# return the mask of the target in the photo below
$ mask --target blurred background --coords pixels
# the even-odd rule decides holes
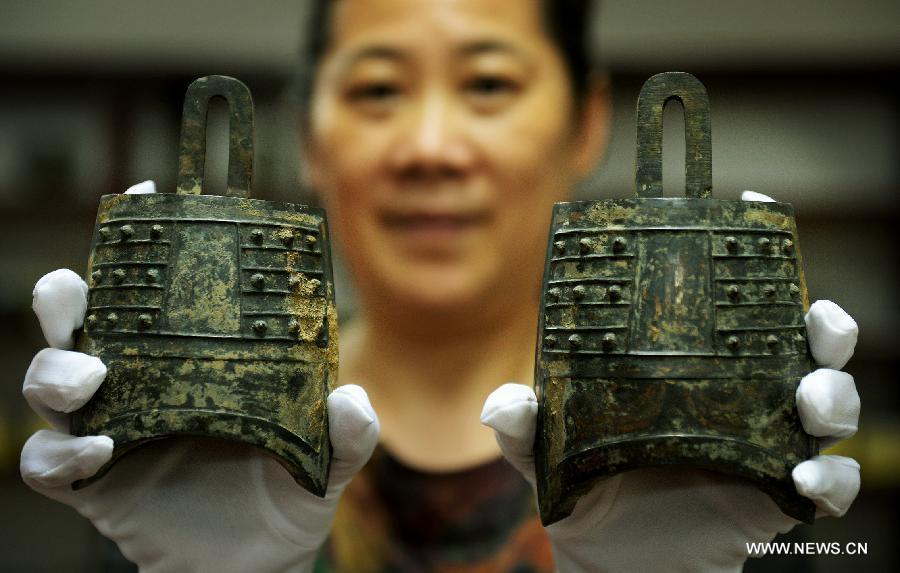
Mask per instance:
[[[900,221],[900,110],[897,78],[900,71],[900,4],[895,0],[848,1],[818,0],[727,2],[709,0],[605,0],[597,22],[596,53],[610,73],[614,98],[614,127],[606,160],[577,192],[582,199],[633,194],[634,106],[642,82],[654,72],[688,70],[705,82],[711,98],[714,197],[734,200],[747,188],[795,205],[811,299],[828,298],[843,306],[861,325],[856,355],[847,368],[856,378],[863,405],[860,432],[836,451],[861,462],[863,489],[848,516],[798,527],[792,535],[805,541],[867,543],[867,556],[782,557],[750,562],[755,571],[897,571],[898,515],[894,510],[900,489],[900,354],[896,338],[900,323],[896,229]],[[7,238],[0,245],[4,274],[0,284],[0,349],[0,571],[110,571],[114,560],[89,523],[67,508],[36,495],[21,484],[17,469],[20,446],[41,424],[21,398],[21,382],[32,356],[45,345],[30,306],[32,285],[42,274],[62,266],[84,272],[99,197],[147,179],[155,180],[160,191],[174,191],[179,124],[184,90],[193,78],[214,73],[238,76],[252,89],[256,107],[256,198],[302,202],[295,113],[291,97],[305,8],[303,0],[157,0],[153,2],[110,0],[0,0],[0,227]],[[667,195],[679,195],[684,184],[684,145],[680,109],[671,105],[666,114],[664,177]],[[224,188],[226,155],[224,111],[212,110],[207,183],[212,191]],[[342,280],[337,294],[343,317],[353,312],[353,294]]]

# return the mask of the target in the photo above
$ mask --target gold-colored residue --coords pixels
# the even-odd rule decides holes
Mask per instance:
[[[244,215],[249,216],[254,216],[258,217],[262,219],[267,219],[268,214],[262,211],[254,205],[253,199],[243,198],[239,202],[239,208]]]
[[[587,217],[593,224],[611,229],[624,228],[624,221],[635,220],[637,214],[637,209],[633,207],[627,207],[605,203],[598,203],[590,207],[587,213]]]
[[[286,267],[289,272],[289,280],[296,281],[297,286],[291,290],[286,299],[287,311],[293,315],[297,321],[299,329],[298,336],[303,341],[310,342],[317,339],[321,331],[325,317],[327,303],[325,298],[315,295],[321,285],[321,280],[306,277],[303,273],[295,271],[300,254],[291,250],[287,255],[287,263]]]
[[[758,223],[763,225],[767,228],[789,229],[791,225],[791,218],[777,212],[765,209],[747,209],[744,215],[745,220],[749,223]]]
[[[279,241],[282,241],[290,239],[293,237],[293,229],[289,228],[283,228],[276,230],[274,234],[276,239]]]
[[[326,361],[332,371],[333,375],[329,380],[331,387],[337,387],[337,374],[339,345],[338,328],[338,320],[336,308],[333,304],[328,304],[326,311],[329,331],[329,342],[326,351]]]

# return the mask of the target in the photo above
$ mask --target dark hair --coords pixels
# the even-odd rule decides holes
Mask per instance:
[[[591,55],[591,39],[592,17],[600,0],[540,0],[542,14],[547,33],[560,52],[568,74],[576,101],[580,104],[587,91],[591,72],[594,65]],[[331,30],[331,14],[336,0],[313,0],[305,25],[305,46],[302,52],[299,91],[302,121],[307,119],[317,66],[328,46]]]

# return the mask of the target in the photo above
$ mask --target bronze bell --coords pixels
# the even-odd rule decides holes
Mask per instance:
[[[796,409],[795,392],[801,378],[812,369],[804,322],[808,301],[792,206],[785,203],[712,200],[711,147],[708,99],[704,86],[691,74],[672,72],[655,75],[644,84],[637,103],[637,198],[561,203],[554,207],[543,285],[535,382],[539,405],[535,451],[540,512],[545,526],[569,515],[578,499],[600,478],[640,467],[685,464],[749,479],[770,496],[787,515],[806,522],[814,520],[814,503],[796,492],[791,476],[793,467],[817,453],[817,441],[804,432]],[[682,102],[686,126],[686,198],[662,198],[662,118],[664,105],[672,99]]]
[[[249,198],[253,158],[253,106],[249,89],[237,79],[213,75],[195,80],[187,90],[183,110],[177,193],[102,196],[88,266],[88,310],[78,349],[101,358],[108,368],[107,378],[91,401],[72,416],[71,431],[77,435],[106,434],[115,441],[114,458],[93,477],[73,485],[79,488],[102,476],[119,457],[148,440],[179,435],[210,436],[249,443],[275,455],[301,485],[321,497],[326,493],[330,454],[326,399],[337,373],[337,325],[326,218],[323,209]],[[229,164],[226,196],[202,195],[208,104],[212,97],[223,97],[229,105]]]

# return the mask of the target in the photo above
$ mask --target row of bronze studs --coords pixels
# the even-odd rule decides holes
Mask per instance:
[[[616,237],[612,243],[612,252],[616,254],[624,253],[627,247],[627,240],[623,237]],[[586,254],[592,251],[594,247],[594,242],[587,238],[580,239],[578,244],[579,248],[579,254]],[[566,250],[567,242],[563,240],[554,241],[554,253],[557,255],[563,255]]]
[[[740,286],[736,284],[731,284],[726,287],[726,293],[729,298],[734,301],[739,300],[742,294]],[[772,284],[767,284],[763,286],[763,293],[765,297],[770,299],[774,298],[777,292],[776,286]],[[796,284],[792,283],[789,286],[789,290],[792,297],[797,297],[800,293],[800,289]]]
[[[138,330],[147,330],[153,326],[153,318],[151,314],[143,313],[137,317],[137,326]],[[255,333],[260,336],[264,336],[268,328],[267,322],[263,320],[257,320],[252,323],[252,328]],[[118,314],[114,312],[110,312],[103,318],[110,328],[114,328],[118,325],[119,319]],[[85,319],[89,329],[95,328],[100,321],[100,319],[97,315],[92,313]],[[293,334],[298,334],[300,330],[300,323],[296,319],[292,319],[288,324],[288,331]]]
[[[606,352],[614,351],[618,345],[617,334],[610,332],[604,334],[601,340],[602,349]],[[568,337],[569,348],[575,350],[582,348],[584,341],[582,336],[578,334],[573,334]],[[734,352],[740,349],[740,340],[736,335],[731,335],[726,340],[726,347],[730,350]],[[559,342],[558,336],[551,334],[544,337],[544,343],[547,348],[556,348]],[[766,344],[770,349],[774,349],[782,339],[773,334],[769,334],[765,340]],[[805,340],[802,334],[798,333],[794,337],[795,342],[800,342]]]
[[[611,285],[607,290],[606,295],[610,302],[619,302],[622,298],[622,288],[618,285]],[[549,303],[554,303],[559,302],[562,297],[563,290],[557,287],[553,287],[547,290],[546,298]],[[577,302],[583,300],[587,294],[587,288],[583,285],[577,285],[571,289],[572,299]]]

